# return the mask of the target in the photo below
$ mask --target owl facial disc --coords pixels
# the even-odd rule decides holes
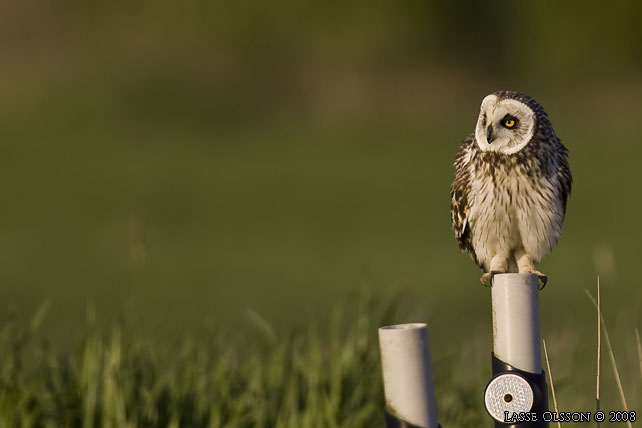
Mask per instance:
[[[499,98],[495,95],[487,95],[482,102],[479,116],[475,132],[476,141],[481,151],[492,151],[508,155],[518,152],[528,144],[533,136],[536,128],[536,116],[532,109],[525,104],[517,100],[508,98]]]

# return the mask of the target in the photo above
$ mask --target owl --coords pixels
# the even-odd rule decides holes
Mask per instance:
[[[566,211],[567,201],[571,192],[572,178],[568,162],[568,151],[557,136],[545,111],[533,98],[517,92],[501,91],[488,95],[483,99],[474,133],[462,141],[455,159],[456,174],[450,190],[452,227],[460,248],[469,253],[475,262],[484,272],[481,278],[482,283],[490,283],[496,273],[515,272],[536,274],[544,286],[548,279],[535,267],[551,250],[558,240]]]

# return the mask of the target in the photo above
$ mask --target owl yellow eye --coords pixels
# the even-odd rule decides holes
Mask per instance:
[[[508,119],[504,121],[504,123],[505,127],[510,128],[511,128],[515,125],[515,121],[511,119]]]

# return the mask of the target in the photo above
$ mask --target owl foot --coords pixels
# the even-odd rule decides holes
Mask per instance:
[[[481,276],[480,280],[483,285],[487,287],[491,287],[493,283],[494,276],[497,274],[503,273],[501,271],[493,270],[490,271],[485,273]]]
[[[541,282],[541,285],[539,289],[540,290],[542,290],[546,286],[548,279],[546,275],[538,271],[534,270],[534,271],[529,272],[536,275]]]
[[[536,269],[531,256],[528,255],[522,248],[516,251],[517,262],[519,273],[527,273],[536,275],[541,282],[540,291],[546,286],[548,280],[546,275],[540,272]]]
[[[527,273],[536,275],[541,283],[539,290],[542,290],[546,285],[548,280],[547,275],[544,274],[534,269],[531,269],[520,272],[521,273]]]

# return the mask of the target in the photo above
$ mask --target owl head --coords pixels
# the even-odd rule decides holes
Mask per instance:
[[[501,91],[486,96],[482,102],[475,132],[476,141],[481,151],[492,151],[507,155],[517,153],[530,143],[537,130],[539,117],[546,116],[542,108],[531,98],[521,93],[506,91]]]

